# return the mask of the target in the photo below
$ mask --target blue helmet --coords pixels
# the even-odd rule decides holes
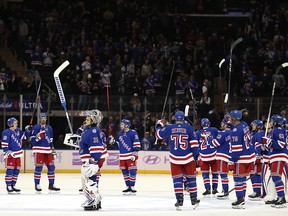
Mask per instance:
[[[255,126],[260,127],[261,130],[263,127],[264,126],[262,121],[260,120],[255,120],[251,122],[251,127],[253,125],[257,125]]]
[[[242,115],[241,111],[237,110],[232,110],[230,113],[231,118],[236,118],[237,120],[241,120],[242,116]]]
[[[18,120],[16,118],[12,117],[7,120],[7,125],[10,127],[12,127],[14,123],[14,122],[18,122]]]
[[[227,123],[231,123],[230,120],[231,122],[231,117],[229,113],[228,113],[224,115],[224,119],[221,121],[225,120]]]
[[[40,120],[42,118],[47,118],[46,114],[44,113],[40,113],[39,116]]]
[[[184,114],[185,113],[181,111],[177,111],[175,114],[175,120],[178,121],[183,121],[185,116]]]
[[[283,120],[283,116],[282,118],[279,114],[274,114],[276,115],[272,115],[271,119],[274,123],[275,122],[279,124],[283,124],[284,118]]]
[[[210,126],[210,122],[208,118],[202,118],[201,121],[201,126],[204,127],[209,127]]]
[[[131,121],[127,119],[122,119],[121,122],[122,123],[128,126],[129,128],[131,125]]]

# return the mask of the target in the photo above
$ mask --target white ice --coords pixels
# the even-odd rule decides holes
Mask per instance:
[[[22,190],[20,195],[7,195],[4,179],[5,174],[0,174],[0,179],[2,182],[0,185],[0,214],[12,216],[16,215],[26,216],[67,215],[71,216],[88,215],[101,215],[106,216],[131,215],[136,216],[140,215],[157,216],[181,215],[222,216],[245,216],[258,214],[262,216],[283,216],[288,214],[288,208],[276,209],[264,204],[264,201],[250,201],[246,198],[246,209],[232,209],[231,204],[235,199],[235,193],[231,192],[229,200],[218,200],[215,198],[203,198],[202,195],[204,189],[202,177],[198,176],[197,182],[198,186],[198,197],[201,201],[199,206],[196,210],[192,210],[188,194],[184,198],[184,205],[181,211],[176,211],[174,205],[175,201],[171,176],[163,174],[138,174],[137,179],[136,188],[138,192],[136,196],[123,196],[121,192],[125,187],[121,174],[102,174],[100,181],[100,191],[103,197],[101,211],[84,212],[81,205],[85,200],[84,195],[77,192],[80,188],[80,174],[60,174],[56,173],[56,180],[55,185],[61,188],[61,194],[48,194],[48,182],[46,174],[42,174],[41,185],[43,190],[41,194],[35,194],[34,189],[33,174],[27,174],[21,173],[18,180],[17,187]],[[251,181],[247,182],[247,192],[246,196],[251,193]],[[233,188],[233,181],[230,176],[230,188]],[[222,191],[220,183],[218,190]]]

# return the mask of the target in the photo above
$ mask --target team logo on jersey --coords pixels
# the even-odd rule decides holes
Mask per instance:
[[[236,132],[237,130],[237,128],[235,128],[234,127],[233,132]]]
[[[3,140],[7,140],[7,136],[3,136]]]
[[[155,155],[148,155],[144,157],[143,160],[146,164],[152,164],[150,165],[154,164],[157,164],[161,162],[161,161],[160,157],[159,157]]]
[[[98,130],[94,129],[93,128],[92,133],[97,133],[97,131]]]

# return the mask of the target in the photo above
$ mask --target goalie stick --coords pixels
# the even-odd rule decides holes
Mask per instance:
[[[33,125],[33,121],[36,114],[36,111],[39,105],[39,101],[40,97],[39,96],[41,87],[42,81],[40,80],[36,95],[35,104],[32,115],[29,122],[30,125]]]
[[[68,113],[66,104],[66,100],[64,94],[61,83],[59,76],[62,71],[69,65],[69,61],[67,60],[59,66],[54,73],[54,78],[57,89],[61,103],[61,104],[64,109],[66,116],[68,124],[71,134],[73,134],[73,132],[70,120]]]

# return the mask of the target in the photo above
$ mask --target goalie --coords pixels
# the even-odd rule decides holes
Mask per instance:
[[[81,206],[86,210],[98,210],[99,208],[98,204],[99,204],[101,200],[101,196],[99,192],[98,185],[96,179],[96,175],[99,169],[100,158],[102,154],[103,148],[101,140],[101,131],[97,125],[102,121],[103,117],[101,111],[95,109],[95,110],[87,111],[83,112],[86,117],[85,123],[86,127],[81,136],[81,139],[79,145],[79,152],[82,163],[81,171],[82,185],[83,190],[85,195],[87,199]]]

